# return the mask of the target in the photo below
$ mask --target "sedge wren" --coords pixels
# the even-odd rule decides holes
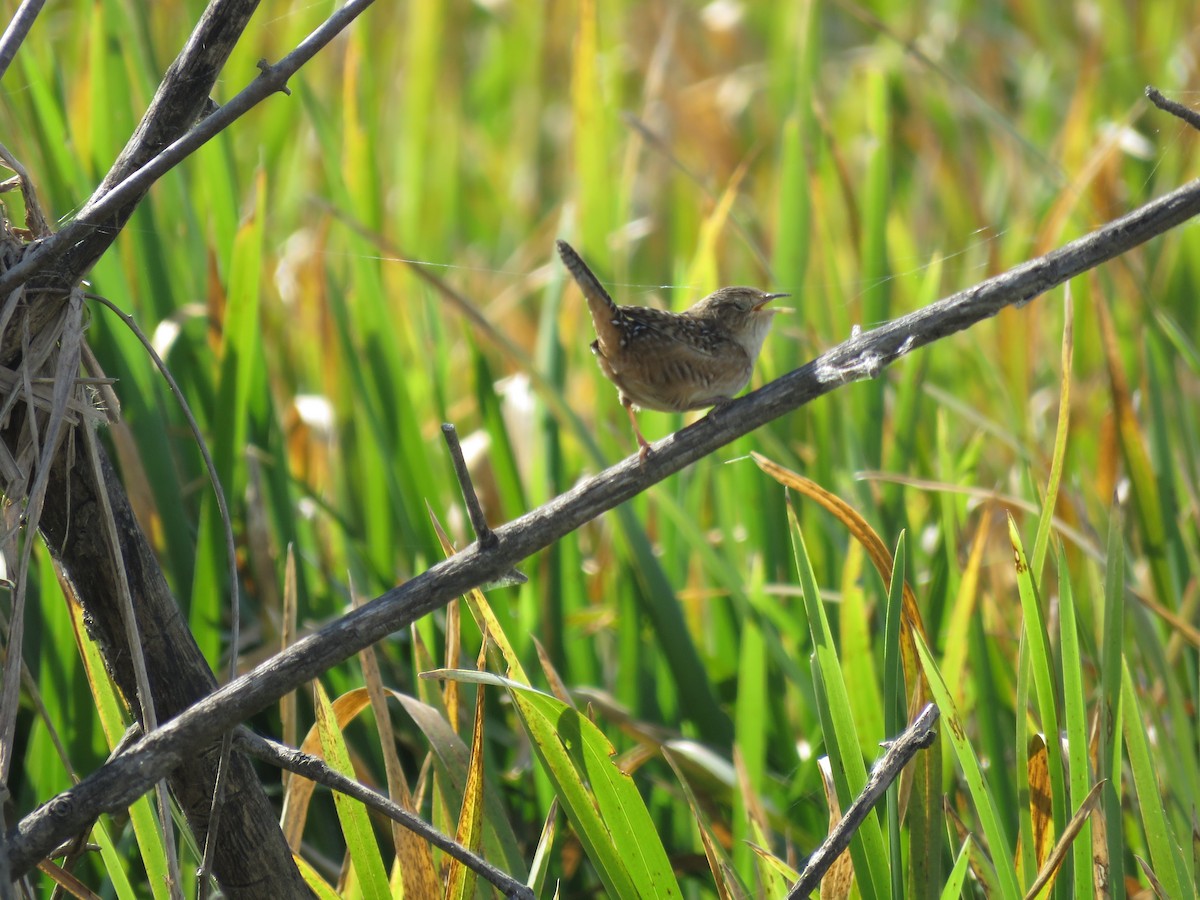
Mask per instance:
[[[626,407],[644,462],[651,448],[639,429],[634,411],[641,408],[680,412],[723,405],[749,383],[754,365],[778,308],[764,308],[771,300],[789,295],[782,293],[767,293],[752,287],[723,287],[680,313],[645,307],[618,306],[572,247],[560,239],[556,245],[561,258],[586,298],[598,339],[590,345],[605,376],[617,386],[621,403]]]

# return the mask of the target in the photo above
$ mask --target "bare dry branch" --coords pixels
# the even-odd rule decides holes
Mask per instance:
[[[1158,90],[1152,86],[1148,86],[1145,91],[1147,97],[1157,107],[1181,119],[1195,129],[1200,130],[1200,112],[1177,102],[1168,99]]]
[[[151,186],[161,177],[272,93],[287,92],[287,79],[349,25],[374,0],[349,0],[275,66],[259,61],[260,75],[229,102],[197,122],[215,78],[253,11],[258,0],[216,0],[209,7],[184,52],[169,71],[137,133],[100,186],[73,221],[48,239],[32,246],[22,261],[0,276],[0,297],[48,269],[54,285],[74,285],[108,248]],[[193,50],[199,61],[187,56]]]
[[[494,533],[488,524],[485,514],[473,484],[454,424],[444,422],[442,426],[443,435],[450,453],[456,477],[459,483],[472,527],[481,546],[486,549],[494,548],[496,541]]]
[[[303,639],[250,672],[208,696],[21,821],[9,837],[13,873],[20,874],[99,812],[123,809],[204,742],[225,731],[365,647],[404,627],[469,589],[502,576],[508,569],[594,518],[735,439],[847,383],[874,376],[908,352],[971,326],[1009,306],[1023,304],[1061,283],[1135,247],[1200,213],[1200,180],[1152,202],[1059,249],[878,328],[854,336],[805,365],[656,444],[645,464],[633,457],[597,475],[550,502],[495,531],[496,546],[486,550],[477,543]]]
[[[869,773],[866,785],[822,844],[810,857],[801,875],[788,894],[788,900],[800,900],[807,897],[819,887],[823,875],[849,845],[853,835],[909,761],[919,750],[929,747],[936,738],[933,728],[940,714],[936,706],[931,703],[924,707],[911,724],[891,743],[886,752]]]
[[[527,886],[500,870],[450,837],[440,832],[414,814],[381,794],[334,770],[319,758],[260,736],[246,728],[240,728],[234,734],[235,743],[239,749],[259,759],[302,776],[331,789],[355,798],[413,832],[459,861],[501,890],[506,897],[533,898],[533,893]]]

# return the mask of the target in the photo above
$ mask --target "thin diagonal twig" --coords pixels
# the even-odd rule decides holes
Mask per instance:
[[[415,833],[453,858],[459,861],[501,890],[505,897],[533,899],[534,895],[530,888],[502,871],[392,800],[331,768],[321,759],[262,737],[243,727],[236,730],[234,740],[240,750],[358,800]]]
[[[497,542],[495,534],[489,525],[472,482],[455,426],[450,423],[443,423],[442,428],[443,435],[448,447],[456,476],[462,491],[469,518],[477,539],[483,548],[493,548]]]
[[[831,829],[826,839],[810,857],[798,880],[789,891],[788,900],[800,900],[809,896],[820,884],[823,875],[849,845],[853,835],[866,817],[882,798],[891,784],[900,774],[906,764],[919,750],[929,747],[937,737],[933,727],[941,712],[931,703],[926,705],[910,725],[890,745],[884,755],[871,770],[863,789],[846,811],[839,823]]]

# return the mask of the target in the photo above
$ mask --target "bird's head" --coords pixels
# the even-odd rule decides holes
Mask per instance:
[[[753,360],[758,354],[775,314],[789,310],[777,307],[767,307],[772,300],[790,296],[786,293],[768,293],[753,287],[733,286],[719,289],[694,305],[687,313],[725,329],[742,345]]]

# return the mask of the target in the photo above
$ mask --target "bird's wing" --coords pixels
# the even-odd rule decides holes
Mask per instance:
[[[639,361],[639,384],[632,390],[627,380],[622,382],[622,389],[631,395],[638,405],[653,409],[679,411],[706,408],[729,399],[738,393],[748,382],[752,368],[752,361],[741,346],[732,341],[726,341],[718,353],[713,347],[679,339],[669,339],[657,342]]]
[[[731,347],[741,347],[702,320],[649,307],[634,307],[624,306],[619,309],[621,316],[620,326],[626,349],[636,350],[646,347],[662,347],[662,352],[674,352],[705,357],[722,358],[731,351]]]

